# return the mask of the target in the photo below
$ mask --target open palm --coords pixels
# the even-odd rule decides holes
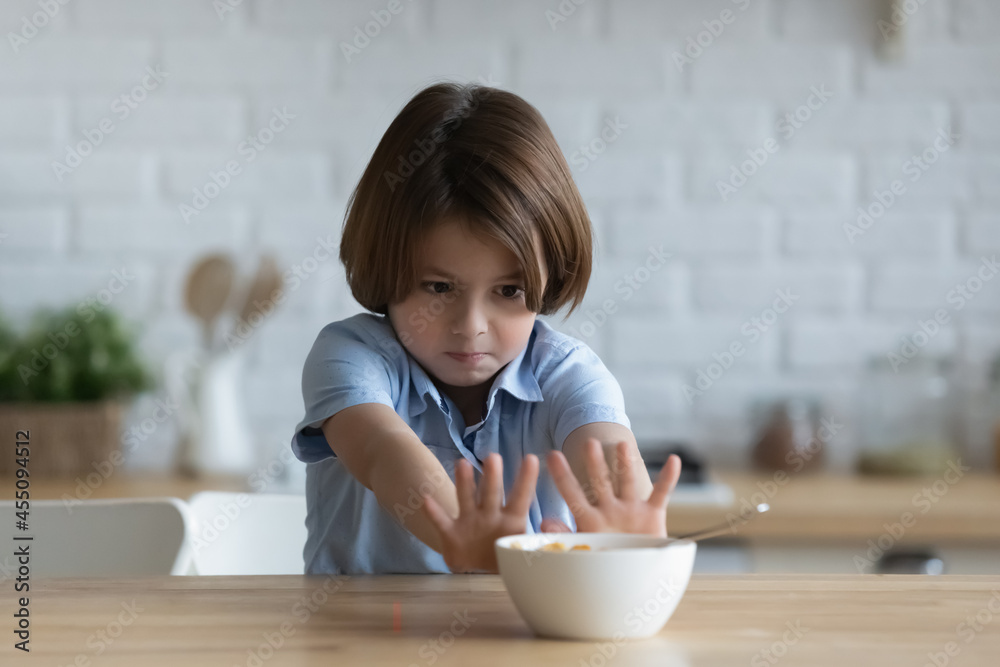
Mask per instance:
[[[648,499],[644,500],[637,495],[635,472],[627,443],[623,441],[617,444],[616,452],[619,475],[619,493],[615,494],[610,473],[598,439],[590,439],[586,445],[585,460],[588,476],[589,495],[584,492],[561,451],[549,452],[547,461],[553,480],[574,516],[578,532],[609,532],[638,533],[666,537],[666,509],[670,494],[675,487],[680,475],[681,463],[679,457],[671,455],[661,471]],[[570,530],[562,522],[554,519],[546,519],[541,529],[545,532],[557,532]]]
[[[491,452],[484,462],[478,502],[471,464],[465,458],[458,461],[455,469],[456,487],[460,516],[453,518],[430,496],[424,496],[423,512],[437,529],[442,539],[444,560],[452,572],[498,572],[494,543],[497,538],[507,535],[524,533],[539,471],[539,462],[537,456],[529,454],[524,459],[514,484],[508,503],[502,505],[502,456]]]

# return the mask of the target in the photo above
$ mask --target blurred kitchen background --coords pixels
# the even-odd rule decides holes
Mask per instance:
[[[268,266],[282,276],[282,302],[254,309],[223,358],[234,358],[218,409],[243,416],[245,473],[270,463],[291,488],[301,488],[304,465],[288,456],[291,431],[303,414],[300,380],[304,358],[322,326],[362,311],[350,295],[336,253],[346,201],[384,129],[413,93],[440,79],[487,83],[520,94],[542,112],[562,147],[593,220],[598,245],[587,302],[565,323],[561,314],[544,319],[593,347],[620,381],[638,442],[649,454],[679,446],[705,467],[721,471],[787,467],[786,452],[796,449],[817,470],[852,472],[865,453],[882,455],[870,468],[921,468],[925,460],[895,456],[907,446],[936,462],[955,459],[989,474],[998,466],[994,427],[1000,416],[995,359],[1000,349],[1000,287],[995,260],[1000,240],[1000,4],[986,0],[538,0],[383,0],[355,2],[324,0],[74,0],[6,0],[1,21],[8,45],[0,51],[0,310],[19,332],[41,308],[112,309],[137,326],[138,349],[155,378],[127,407],[121,428],[135,429],[120,469],[135,472],[171,471],[185,430],[169,369],[200,353],[204,328],[190,310],[191,271],[206,256],[225,255],[221,281],[228,284],[227,314],[215,325],[217,340],[237,330],[253,272]]]

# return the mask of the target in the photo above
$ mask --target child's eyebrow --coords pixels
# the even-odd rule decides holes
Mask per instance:
[[[442,276],[451,280],[456,280],[456,277],[450,273],[436,267],[426,267],[423,273],[430,273]],[[496,280],[505,280],[515,278],[523,278],[523,272],[519,270],[496,278]]]

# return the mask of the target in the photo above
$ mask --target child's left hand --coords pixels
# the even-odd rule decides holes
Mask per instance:
[[[550,473],[560,493],[569,506],[577,524],[577,532],[608,532],[639,533],[666,537],[666,505],[680,475],[681,463],[678,455],[671,455],[661,471],[648,499],[643,501],[636,493],[635,474],[627,442],[619,442],[616,449],[620,486],[617,497],[599,440],[591,438],[586,445],[586,465],[593,502],[585,494],[562,452],[550,451],[547,460]],[[565,532],[571,530],[560,521],[546,518],[542,526],[542,532]]]
[[[471,464],[465,459],[458,460],[455,469],[456,487],[460,515],[453,520],[431,496],[424,496],[423,511],[440,533],[445,561],[452,572],[498,572],[494,542],[501,536],[525,533],[528,515],[534,495],[539,469],[538,457],[529,453],[523,460],[507,504],[503,506],[502,457],[495,452],[488,455],[484,463],[478,503]]]

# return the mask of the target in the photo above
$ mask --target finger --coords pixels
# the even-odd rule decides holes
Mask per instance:
[[[435,527],[440,535],[447,535],[451,531],[454,521],[434,499],[432,496],[424,495],[423,498],[424,501],[421,508],[424,514]]]
[[[537,456],[528,453],[523,460],[506,507],[507,511],[517,517],[526,516],[530,508],[533,499],[539,471],[539,462]]]
[[[554,517],[543,518],[540,528],[540,532],[545,533],[565,533],[572,532],[569,526],[559,519]]]
[[[476,508],[475,485],[472,464],[464,458],[457,461],[455,469],[456,487],[460,516],[467,516],[473,514]]]
[[[585,462],[588,475],[588,482],[595,499],[595,504],[599,504],[609,498],[614,498],[614,490],[610,478],[610,474],[603,452],[603,446],[597,438],[588,438],[585,444]]]
[[[648,501],[652,505],[656,507],[666,507],[670,494],[674,489],[680,476],[681,468],[681,460],[675,453],[668,458],[668,460],[661,470]]]
[[[633,466],[633,459],[631,449],[627,441],[620,441],[616,447],[616,454],[618,485],[619,489],[618,497],[623,501],[628,502],[633,501],[637,498],[635,472]]]
[[[502,459],[498,453],[493,452],[489,454],[484,463],[484,470],[483,477],[480,483],[480,500],[479,505],[480,509],[486,512],[495,513],[500,511],[502,504]]]
[[[579,524],[581,519],[593,510],[577,479],[570,469],[568,462],[562,452],[552,450],[547,457],[549,472],[561,495]]]

